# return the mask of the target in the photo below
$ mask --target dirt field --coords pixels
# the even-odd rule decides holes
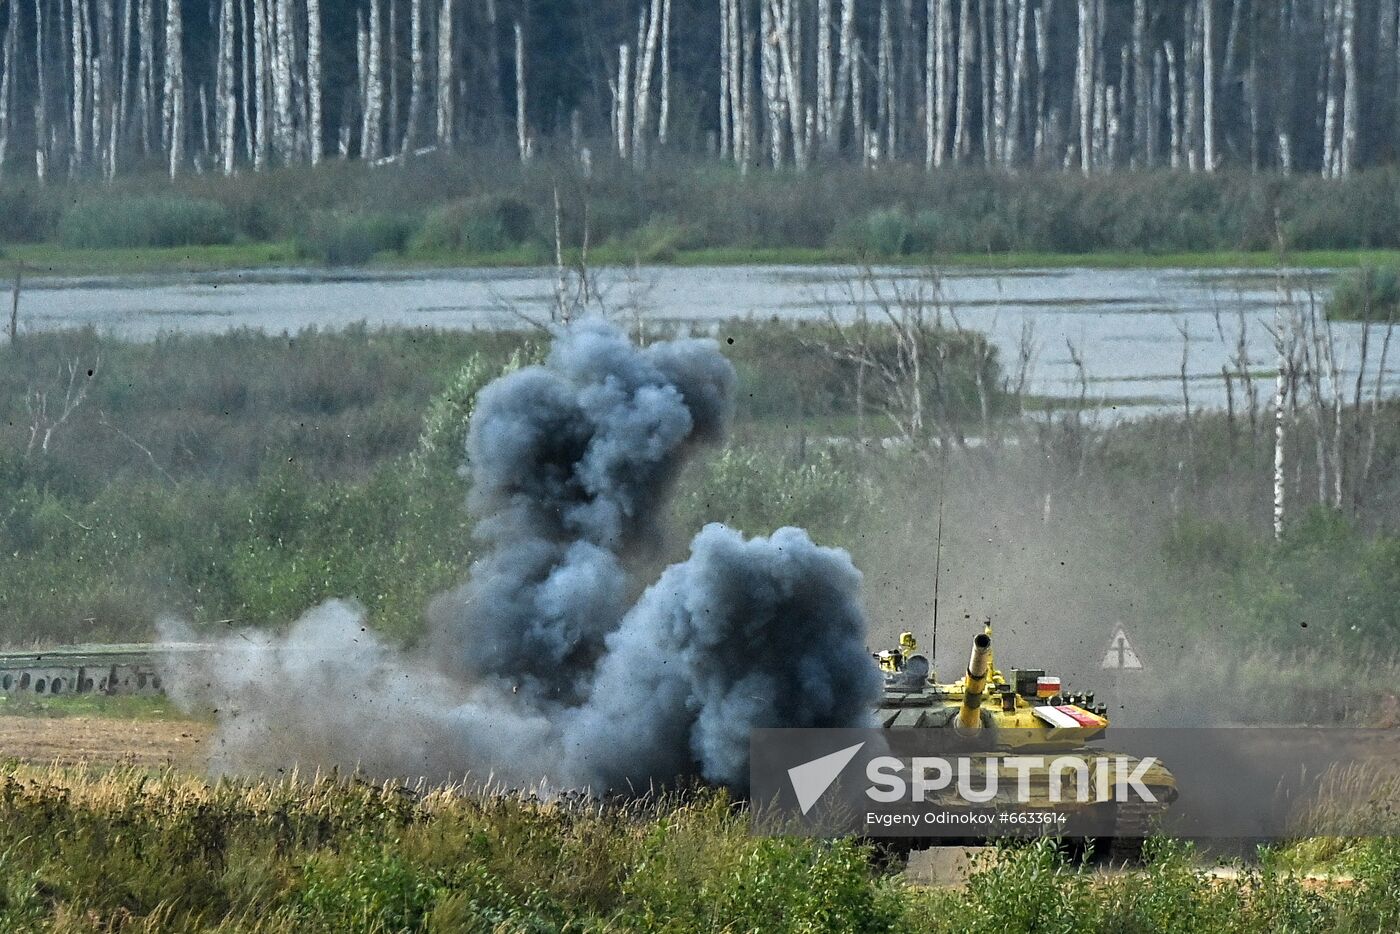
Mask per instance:
[[[203,766],[204,750],[210,731],[208,724],[182,720],[140,720],[77,716],[56,718],[0,716],[0,760],[18,760],[35,764],[76,764],[80,762],[104,766],[119,765],[200,770]]]

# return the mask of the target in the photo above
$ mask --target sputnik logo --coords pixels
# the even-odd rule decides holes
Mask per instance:
[[[862,742],[789,769],[788,773],[802,813],[804,817],[828,789],[866,743]]]

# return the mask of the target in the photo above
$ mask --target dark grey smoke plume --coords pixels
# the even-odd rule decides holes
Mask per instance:
[[[577,701],[582,680],[602,651],[603,636],[615,628],[626,609],[629,582],[622,562],[639,548],[659,541],[660,508],[687,456],[698,442],[719,440],[731,416],[734,371],[712,341],[673,341],[638,350],[615,327],[584,321],[555,344],[545,365],[521,370],[495,381],[480,393],[468,436],[467,453],[472,479],[469,507],[478,520],[477,535],[488,548],[461,589],[436,603],[430,615],[440,654],[468,678],[501,676],[517,684],[531,678],[552,698]]]
[[[665,503],[685,459],[699,443],[720,440],[731,416],[734,372],[713,341],[671,341],[639,349],[608,324],[585,322],[559,335],[546,363],[502,377],[480,393],[468,436],[469,502],[484,551],[462,587],[437,599],[429,612],[432,658],[402,657],[377,641],[354,604],[334,601],[306,614],[283,638],[250,631],[225,640],[207,661],[175,677],[176,699],[219,709],[214,765],[220,772],[337,765],[388,775],[622,789],[694,775],[739,788],[747,782],[748,731],[757,727],[867,725],[880,684],[864,650],[866,627],[859,601],[860,576],[845,552],[817,547],[797,528],[750,540],[720,525],[708,526],[694,539],[689,560],[669,567],[629,610],[630,564],[658,542]],[[167,638],[189,638],[172,627]]]

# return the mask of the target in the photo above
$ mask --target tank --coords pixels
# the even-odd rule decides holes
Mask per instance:
[[[874,653],[885,680],[883,697],[877,713],[880,726],[887,729],[912,728],[950,729],[964,742],[997,757],[1027,756],[1100,758],[1106,756],[1123,757],[1133,769],[1142,761],[1104,746],[1109,724],[1106,705],[1097,701],[1093,692],[1067,692],[1059,679],[1038,668],[998,669],[994,661],[991,625],[975,636],[967,667],[955,681],[940,682],[928,658],[919,652],[912,633],[902,633],[899,649]],[[1098,830],[1106,839],[1094,840],[1094,852],[1119,861],[1140,859],[1142,844],[1165,809],[1177,798],[1176,782],[1170,771],[1158,761],[1146,770],[1142,782],[1157,800],[1153,803],[1117,798],[1118,790],[1112,786],[1107,798],[1084,804],[1051,800],[1049,769],[1032,770],[1030,781],[1032,800],[1021,806],[1025,810],[1051,810],[1069,816],[1065,836],[1073,836],[1077,821]]]

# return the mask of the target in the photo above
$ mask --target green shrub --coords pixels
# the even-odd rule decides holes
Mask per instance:
[[[1326,308],[1328,316],[1337,320],[1360,320],[1385,321],[1390,320],[1400,313],[1400,271],[1393,267],[1378,268],[1367,266],[1346,273],[1340,277]]]
[[[57,220],[57,213],[50,198],[45,197],[43,191],[24,185],[9,187],[0,187],[0,242],[40,242],[53,236]]]
[[[473,255],[495,253],[521,245],[535,235],[533,213],[528,205],[515,197],[480,197],[451,202],[431,211],[412,240],[412,250],[417,253],[463,253]]]
[[[415,229],[414,221],[401,215],[360,213],[343,214],[331,212],[314,215],[297,243],[297,251],[302,258],[315,260],[329,266],[351,266],[364,265],[382,252],[403,253]]]
[[[65,212],[59,224],[59,239],[66,246],[80,248],[108,248],[169,247],[226,244],[234,240],[234,225],[226,208],[214,201],[170,195],[99,197],[79,201]]]

